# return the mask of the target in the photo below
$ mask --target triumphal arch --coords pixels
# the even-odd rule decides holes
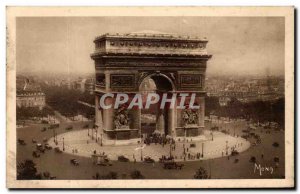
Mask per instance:
[[[150,78],[154,80],[158,94],[165,93],[169,95],[183,93],[192,93],[196,94],[196,103],[200,108],[196,110],[172,108],[167,108],[157,111],[157,128],[162,134],[174,137],[193,136],[197,136],[201,134],[204,128],[204,123],[205,93],[204,87],[207,62],[212,56],[207,53],[206,46],[209,41],[205,38],[189,37],[150,31],[145,31],[136,33],[122,34],[105,34],[98,37],[94,40],[95,46],[95,50],[91,57],[95,63],[96,76],[95,95],[96,110],[95,115],[95,124],[98,134],[105,139],[110,140],[131,140],[141,137],[141,110],[137,108],[129,109],[123,106],[116,109],[112,107],[104,110],[99,104],[100,98],[107,93],[117,94],[118,93],[127,93],[131,99],[136,94],[140,93],[141,84],[145,79]],[[115,97],[110,97],[105,98],[105,104],[114,103]],[[175,104],[179,104],[179,100],[176,100]]]

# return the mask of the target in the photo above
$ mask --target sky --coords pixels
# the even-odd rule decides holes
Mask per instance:
[[[208,61],[207,70],[207,75],[263,75],[268,72],[271,75],[284,75],[284,18],[280,17],[43,17],[17,18],[17,73],[59,73],[81,74],[94,73],[94,63],[90,56],[94,49],[94,45],[93,41],[95,37],[105,33],[127,33],[146,30],[160,31],[163,32],[202,37],[206,37],[209,41],[207,47],[208,53],[213,55],[212,59]]]

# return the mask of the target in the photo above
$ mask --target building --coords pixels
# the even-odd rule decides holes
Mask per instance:
[[[40,109],[42,109],[45,105],[45,95],[43,92],[37,91],[19,91],[21,92],[17,92],[16,101],[16,103],[17,107],[21,108],[22,107],[37,107]]]
[[[41,90],[40,86],[31,79],[24,77],[18,77],[17,80],[16,104],[16,106],[20,108],[23,107],[37,107],[40,109],[42,109],[45,105],[45,95]]]
[[[95,124],[98,128],[98,134],[101,134],[101,138],[118,140],[141,138],[141,110],[136,109],[128,110],[103,109],[99,108],[99,101],[102,95],[109,93],[124,93],[132,95],[139,93],[141,84],[145,79],[150,78],[155,82],[157,92],[171,94],[183,92],[196,94],[196,101],[200,107],[196,112],[189,109],[170,109],[166,108],[157,113],[157,128],[162,134],[174,137],[193,136],[198,136],[202,134],[204,127],[204,120],[205,76],[207,61],[211,58],[206,49],[207,39],[187,36],[182,36],[152,31],[144,31],[126,34],[105,34],[94,39],[95,46],[95,50],[91,57],[94,60],[96,73],[95,97],[96,105],[96,119]],[[114,98],[106,98],[106,102],[114,101]]]
[[[89,93],[90,94],[94,94],[95,88],[95,78],[88,78],[87,80],[86,78],[85,87],[85,91]]]

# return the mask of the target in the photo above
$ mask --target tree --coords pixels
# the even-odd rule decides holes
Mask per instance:
[[[20,180],[37,180],[41,179],[41,174],[39,174],[37,173],[36,164],[31,160],[26,160],[23,162],[18,164],[17,167],[17,179]]]
[[[105,175],[101,175],[97,172],[93,177],[93,179],[99,179],[97,180],[102,179],[117,179],[118,178],[118,174],[115,172],[112,171],[110,172],[109,173]]]
[[[195,179],[208,179],[209,177],[207,171],[202,167],[200,167],[196,172],[194,176]]]
[[[144,179],[145,178],[141,173],[139,170],[136,170],[132,171],[130,175],[132,179]]]

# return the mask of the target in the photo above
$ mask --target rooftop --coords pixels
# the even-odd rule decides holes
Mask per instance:
[[[188,40],[203,41],[207,41],[207,39],[206,37],[200,38],[196,36],[180,35],[173,33],[162,32],[158,31],[150,30],[144,30],[140,31],[134,32],[119,34],[121,33],[106,33],[95,38],[97,39],[94,40],[99,40],[104,38],[107,37],[126,38],[137,38],[150,39],[148,38],[155,39],[164,39],[183,40]]]

